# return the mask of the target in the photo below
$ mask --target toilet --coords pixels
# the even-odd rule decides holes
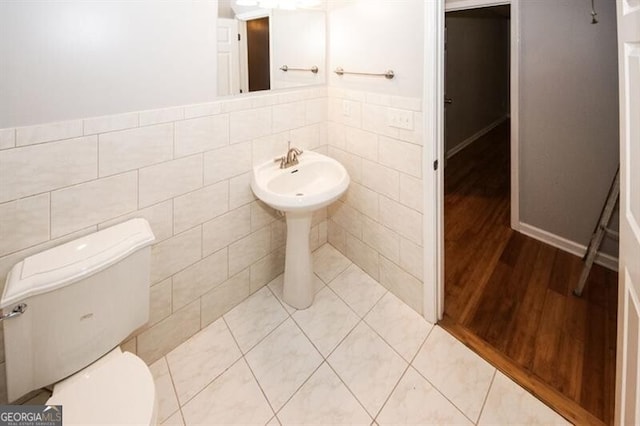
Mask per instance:
[[[63,424],[122,424],[155,425],[157,420],[157,405],[154,381],[149,369],[144,362],[134,354],[122,351],[118,345],[149,320],[150,255],[154,236],[146,219],[133,219],[34,255],[15,265],[9,273],[0,303],[2,309],[8,398],[10,403],[36,389],[53,385],[53,393],[47,405],[62,405]]]

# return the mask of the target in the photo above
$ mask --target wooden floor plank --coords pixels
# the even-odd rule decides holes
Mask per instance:
[[[526,292],[518,311],[514,315],[514,325],[508,338],[509,340],[505,353],[518,364],[529,370],[533,367],[535,340],[544,307],[544,297],[551,271],[543,265],[552,264],[558,249],[541,245],[532,274],[527,284]]]
[[[572,296],[583,262],[577,257],[510,230],[509,171],[509,123],[498,127],[449,160],[445,172],[445,313],[444,326],[471,347],[532,392],[539,396],[571,421],[581,424],[613,423],[614,404],[617,290],[617,274],[595,264],[581,299]]]

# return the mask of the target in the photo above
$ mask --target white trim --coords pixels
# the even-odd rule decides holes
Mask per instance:
[[[438,0],[433,2],[424,2],[424,28],[431,30],[424,31],[423,96],[423,127],[424,131],[423,166],[424,199],[423,210],[424,245],[423,256],[424,272],[423,289],[423,314],[426,320],[433,323],[442,318],[444,310],[444,294],[443,217],[443,192],[444,146],[443,141],[444,105],[444,0]],[[432,170],[434,161],[438,161],[439,166],[437,171]]]
[[[578,256],[583,257],[587,250],[586,246],[528,224],[521,222],[519,225],[521,233],[535,239],[567,252]],[[618,271],[618,260],[616,257],[603,253],[598,253],[595,260],[596,263],[611,270]]]
[[[466,139],[457,145],[452,149],[446,152],[446,158],[449,159],[467,147],[480,138],[485,135],[508,119],[510,115],[505,115],[496,120],[483,128]]]
[[[507,5],[511,2],[508,0],[445,0],[445,11],[447,12],[459,10],[474,9],[474,8],[487,7],[502,5]]]
[[[444,115],[444,10],[448,11],[504,4],[511,4],[510,73],[511,161],[511,227],[518,232],[520,226],[519,217],[519,119],[519,81],[520,15],[519,0],[463,0],[453,1],[437,0],[433,2],[425,2],[425,28],[430,28],[434,31],[424,31],[424,51],[423,124],[425,129],[423,154],[424,176],[424,286],[424,315],[427,320],[441,319],[444,312],[444,181],[444,140],[442,131]],[[434,158],[438,160],[440,167],[436,173],[429,173]],[[433,140],[432,150],[428,150],[428,143]]]

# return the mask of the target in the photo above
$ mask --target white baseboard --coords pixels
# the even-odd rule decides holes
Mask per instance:
[[[569,240],[525,223],[520,222],[518,231],[528,236],[562,250],[581,257],[585,255],[587,247],[581,244]],[[618,259],[610,255],[603,253],[598,253],[594,262],[600,265],[611,270],[618,271]]]
[[[457,145],[446,153],[446,160],[452,157],[489,132],[508,119],[509,117],[507,114],[477,132],[466,139]]]

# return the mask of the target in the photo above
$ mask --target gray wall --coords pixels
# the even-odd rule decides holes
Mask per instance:
[[[584,0],[526,0],[521,2],[520,139],[520,221],[586,246],[597,219],[619,160],[618,123],[618,93],[615,2],[609,0],[596,2],[600,23],[595,25],[590,24],[590,3]],[[609,244],[606,251],[615,254],[616,244]]]
[[[483,15],[478,15],[477,10],[463,13],[457,12],[446,13],[447,35],[447,61],[446,96],[453,99],[453,104],[446,106],[446,153],[454,148],[495,121],[507,115],[509,111],[509,20],[505,17],[494,17]],[[475,12],[478,17],[472,17]]]

